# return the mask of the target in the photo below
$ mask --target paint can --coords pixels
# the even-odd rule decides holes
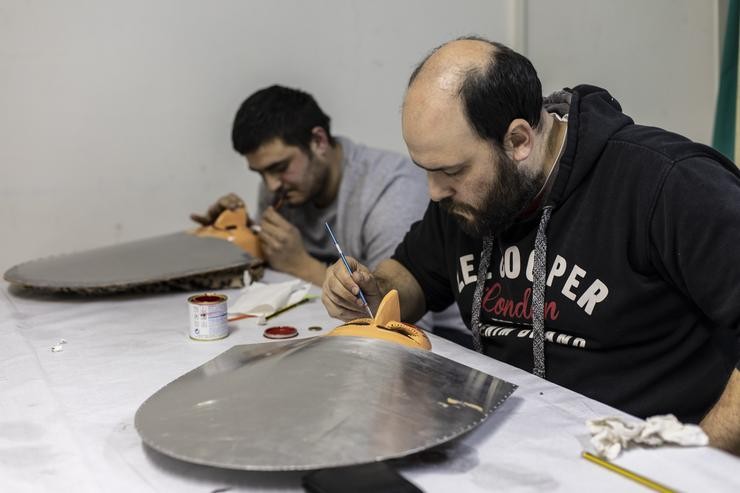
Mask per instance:
[[[188,298],[189,309],[190,313],[190,338],[203,341],[214,340],[225,338],[229,332],[227,321],[227,296],[222,294],[212,293],[203,293],[205,294],[194,295]]]

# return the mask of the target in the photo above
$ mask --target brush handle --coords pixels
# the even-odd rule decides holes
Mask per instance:
[[[329,233],[332,240],[339,254],[341,259],[351,277],[352,271],[340,246],[331,228],[327,221],[325,224],[326,228]],[[359,296],[363,303],[366,310],[370,317],[370,318],[374,318],[373,314],[368,305],[367,301],[361,288],[360,289],[358,285],[358,290]]]

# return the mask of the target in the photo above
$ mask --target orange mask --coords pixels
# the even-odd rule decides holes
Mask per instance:
[[[397,343],[412,348],[430,350],[432,345],[423,331],[413,325],[400,322],[400,305],[398,292],[394,289],[386,294],[376,312],[374,319],[366,318],[355,319],[334,329],[328,336],[351,336],[375,338]]]
[[[265,257],[262,251],[258,237],[247,225],[247,221],[248,215],[245,207],[234,210],[226,210],[221,213],[213,224],[208,226],[203,226],[191,232],[198,237],[213,237],[226,240],[233,243],[255,257],[264,260]]]

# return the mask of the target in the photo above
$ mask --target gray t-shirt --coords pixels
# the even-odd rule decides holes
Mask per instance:
[[[429,201],[425,173],[406,157],[394,152],[367,147],[343,137],[337,137],[343,151],[342,174],[337,200],[325,208],[317,208],[311,202],[298,207],[284,207],[279,213],[300,230],[306,250],[313,256],[325,262],[334,262],[339,257],[323,223],[329,222],[345,254],[355,258],[372,269],[382,260],[390,257],[412,223],[421,219]],[[272,201],[272,196],[262,183],[259,192],[259,216]]]

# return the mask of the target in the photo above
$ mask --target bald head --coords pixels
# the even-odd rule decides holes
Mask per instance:
[[[442,137],[446,140],[459,140],[463,132],[469,131],[469,127],[460,96],[460,90],[467,75],[473,71],[481,72],[490,62],[494,46],[487,42],[475,39],[462,39],[447,43],[434,50],[418,67],[412,74],[403,107],[403,121],[404,135],[415,141],[426,136],[438,141]],[[441,127],[445,129],[441,136],[438,131]]]
[[[479,137],[500,146],[510,122],[517,118],[525,119],[534,128],[538,126],[542,104],[541,85],[534,68],[528,60],[504,45],[475,37],[467,37],[448,42],[433,50],[412,73],[403,107],[404,136],[406,135],[407,125],[412,120],[421,127],[432,127],[462,117]]]
[[[492,60],[492,56],[495,46],[487,41],[476,39],[459,39],[447,43],[437,48],[425,58],[413,73],[409,82],[409,92],[413,89],[423,90],[434,89],[453,95],[457,95],[465,75],[472,70],[483,70]]]

